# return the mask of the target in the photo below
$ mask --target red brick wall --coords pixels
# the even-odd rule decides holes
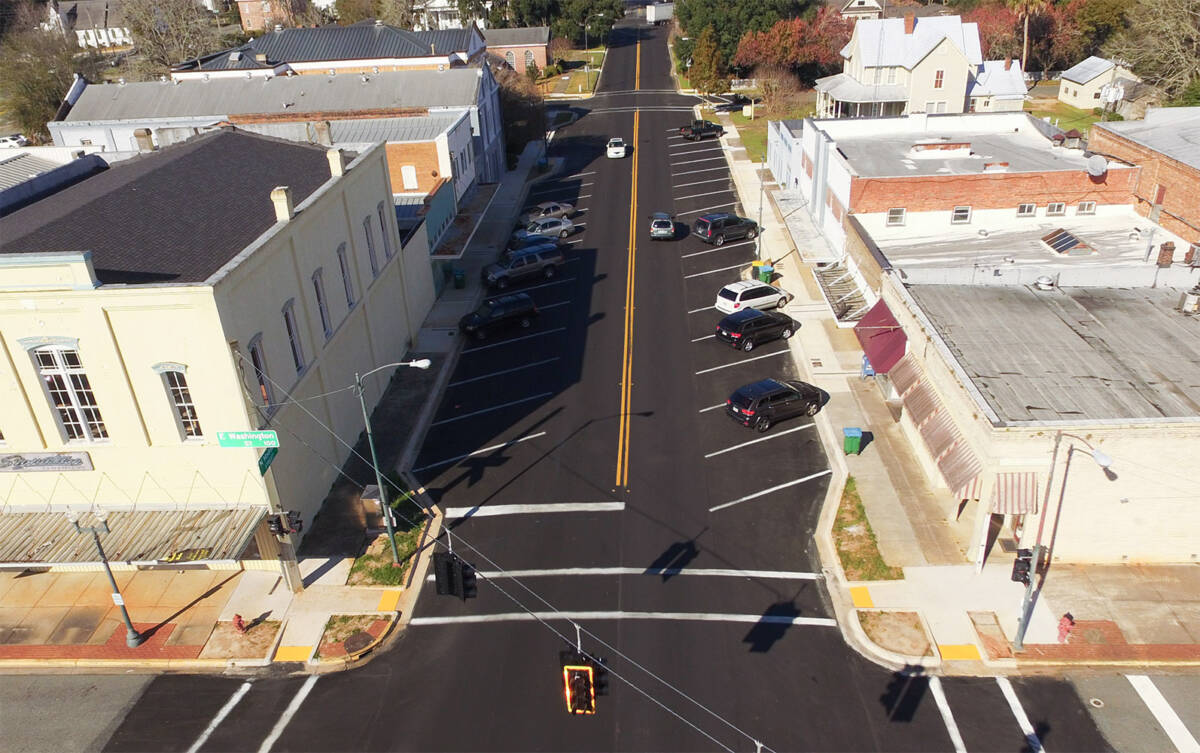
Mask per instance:
[[[540,46],[515,46],[511,47],[501,46],[489,46],[488,51],[507,61],[506,52],[512,51],[514,60],[514,69],[519,73],[524,73],[526,69],[526,51],[533,51],[534,61],[538,67],[539,71],[545,68],[547,64],[547,45]]]
[[[1029,173],[997,173],[879,178],[851,178],[850,210],[857,213],[884,212],[890,208],[905,207],[909,212],[932,211],[948,211],[957,205],[970,205],[975,210],[1016,208],[1018,204],[1032,202],[1043,208],[1048,202],[1063,202],[1070,207],[1082,201],[1095,201],[1098,205],[1131,204],[1139,170],[1135,168],[1111,169],[1101,178],[1093,178],[1083,171],[1060,171]]]
[[[1126,139],[1102,128],[1093,128],[1089,134],[1089,149],[1112,155],[1142,167],[1135,189],[1137,211],[1144,216],[1149,216],[1157,187],[1165,188],[1159,222],[1165,228],[1191,243],[1200,243],[1200,171]]]
[[[427,193],[431,191],[441,179],[449,177],[441,175],[438,160],[437,147],[435,142],[388,143],[386,147],[388,170],[393,193],[412,193],[414,189],[404,187],[401,166],[410,165],[415,167],[418,186],[415,190]]]

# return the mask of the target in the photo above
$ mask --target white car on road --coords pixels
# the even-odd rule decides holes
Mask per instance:
[[[608,141],[606,149],[607,158],[625,158],[627,155],[627,146],[621,137],[614,137]]]

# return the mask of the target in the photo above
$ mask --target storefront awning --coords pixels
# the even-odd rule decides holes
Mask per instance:
[[[264,505],[230,507],[151,510],[105,511],[109,532],[100,532],[100,540],[109,561],[140,565],[195,564],[237,560],[246,549],[256,528],[269,511]],[[0,566],[44,567],[58,565],[100,563],[91,535],[79,533],[62,510],[34,512],[7,512],[0,515]],[[101,522],[91,512],[79,515],[80,526],[100,526]]]
[[[921,380],[922,374],[920,367],[917,363],[915,357],[910,353],[901,358],[887,374],[898,395],[903,396]]]
[[[1039,481],[1037,472],[1011,472],[997,474],[991,500],[992,512],[1000,514],[1034,514],[1038,512]]]
[[[855,326],[855,333],[863,349],[876,373],[887,373],[905,355],[907,338],[896,319],[883,300],[879,300],[871,309]]]

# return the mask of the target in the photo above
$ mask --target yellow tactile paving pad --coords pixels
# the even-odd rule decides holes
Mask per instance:
[[[981,656],[977,646],[973,644],[938,644],[938,650],[943,660],[968,660],[981,661]]]
[[[865,586],[850,587],[850,592],[854,606],[858,608],[870,608],[874,606],[873,601],[870,595],[869,587]]]
[[[277,650],[273,661],[307,661],[313,652],[313,646],[280,646]]]
[[[376,610],[382,612],[391,612],[395,611],[402,592],[401,590],[388,590],[383,592],[377,606]]]

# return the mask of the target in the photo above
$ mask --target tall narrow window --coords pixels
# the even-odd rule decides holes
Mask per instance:
[[[944,71],[942,70],[935,71],[934,88],[939,89],[943,87],[944,75]]]
[[[377,207],[377,216],[381,229],[382,243],[386,259],[390,259],[393,254],[392,244],[390,242],[390,235],[388,231],[388,224],[386,219],[384,202],[380,202]]]
[[[890,85],[896,83],[896,67],[892,66],[887,69],[887,83]]]
[[[515,56],[513,51],[509,50],[510,51],[506,51],[504,56],[507,64],[510,68],[515,70]]]
[[[36,349],[33,354],[50,401],[54,408],[65,438],[69,441],[95,441],[108,438],[108,434],[87,376],[77,350],[58,346],[45,346]]]
[[[526,50],[524,56],[525,70],[528,71],[531,67],[535,65],[535,58],[534,53],[530,50]]]
[[[373,277],[377,277],[379,273],[379,266],[371,224],[371,217],[366,217],[363,221],[363,227],[366,240],[369,261]]]
[[[306,364],[299,330],[294,313],[294,299],[287,301],[282,310],[282,315],[295,367],[298,373],[302,371]]]
[[[419,189],[419,184],[415,166],[411,165],[405,165],[401,166],[402,187],[407,191],[413,191]]]
[[[348,308],[352,309],[355,304],[355,295],[352,278],[346,251],[346,243],[341,243],[336,252],[344,285],[345,296]]]
[[[190,393],[184,370],[178,366],[174,366],[161,371],[167,393],[175,412],[181,432],[184,438],[201,438],[203,434],[194,402]]]
[[[331,335],[332,329],[323,282],[323,270],[319,268],[313,273],[312,280],[314,294],[318,309],[324,334],[327,340]]]
[[[263,350],[261,333],[251,339],[248,349],[255,379],[264,405],[270,405],[273,401],[273,392],[267,375],[265,358]]]

